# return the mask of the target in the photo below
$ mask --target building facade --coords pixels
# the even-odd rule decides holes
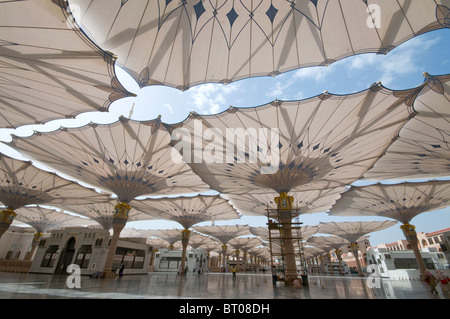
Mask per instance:
[[[60,274],[66,274],[68,266],[72,264],[78,265],[81,271],[81,275],[93,275],[103,271],[103,267],[107,256],[110,239],[110,235],[109,231],[99,228],[87,227],[68,227],[55,230],[51,232],[49,237],[41,239],[30,268],[30,272],[35,273]],[[146,238],[120,238],[113,263],[113,269],[119,269],[123,263],[125,269],[124,274],[147,274],[152,251],[152,247],[146,244]]]
[[[155,253],[153,268],[155,272],[161,271],[176,272],[180,272],[181,263],[182,251],[180,250],[161,249],[161,250]],[[192,249],[187,251],[186,256],[186,267],[188,268],[183,271],[191,272],[207,271],[207,254],[205,250],[201,249]]]
[[[370,248],[367,252],[367,261],[368,265],[374,265],[378,271],[379,275],[382,277],[393,279],[407,279],[420,280],[420,272],[413,250],[389,250],[385,248]],[[448,262],[443,252],[439,252],[437,248],[429,248],[421,249],[421,256],[424,261],[426,268],[431,271],[448,269]]]
[[[34,235],[37,231],[30,227],[10,226],[8,230],[2,235],[0,242],[0,260],[26,260],[31,252],[31,247]]]

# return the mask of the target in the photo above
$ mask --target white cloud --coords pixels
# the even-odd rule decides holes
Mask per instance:
[[[372,71],[378,71],[380,74],[380,80],[385,85],[389,85],[395,81],[400,76],[414,75],[427,70],[421,70],[421,55],[431,48],[440,41],[440,38],[435,38],[430,40],[420,37],[416,37],[403,44],[386,55],[364,54],[349,58],[347,63],[350,71],[362,71],[365,69]]]
[[[240,88],[236,83],[232,83],[227,85],[212,83],[207,84],[199,85],[192,88],[187,92],[192,101],[188,102],[201,114],[207,114],[216,113],[230,106],[226,104],[227,98],[230,94],[235,92]]]
[[[316,82],[321,82],[325,80],[327,76],[331,74],[333,71],[333,65],[327,67],[326,66],[322,66],[303,68],[298,70],[293,73],[293,79],[308,80],[313,80]]]

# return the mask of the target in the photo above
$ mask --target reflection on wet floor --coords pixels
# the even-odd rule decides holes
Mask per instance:
[[[308,276],[308,285],[302,288],[286,287],[280,281],[273,287],[271,276],[267,274],[256,274],[238,273],[236,280],[232,280],[232,274],[225,273],[189,274],[183,277],[173,273],[151,273],[147,275],[132,275],[110,279],[98,279],[81,276],[81,288],[68,288],[67,281],[68,276],[57,275],[0,273],[0,298],[5,299],[31,298],[50,299],[65,298],[126,299],[172,299],[183,298],[206,299],[397,299],[444,299],[442,293],[436,295],[431,293],[426,283],[417,281],[403,281],[382,279],[375,285],[370,284],[370,278],[334,276]]]

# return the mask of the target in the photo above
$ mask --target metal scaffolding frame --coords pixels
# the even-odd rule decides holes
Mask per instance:
[[[301,226],[303,223],[299,221],[298,213],[299,209],[293,209],[289,212],[292,216],[290,223],[283,223],[279,222],[281,212],[286,213],[285,210],[266,208],[268,220],[269,245],[271,257],[271,265],[272,267],[275,259],[280,260],[282,265],[283,279],[286,278],[285,273],[284,261],[287,255],[291,254],[299,256],[301,268],[303,273],[306,274],[304,255],[303,239],[301,233]],[[284,245],[284,240],[294,240],[294,246],[298,244],[298,253],[295,252],[291,253],[286,252]],[[290,237],[286,237],[284,230],[287,225],[289,225],[291,230],[292,236]],[[280,249],[278,252],[273,246],[278,240],[280,244]]]

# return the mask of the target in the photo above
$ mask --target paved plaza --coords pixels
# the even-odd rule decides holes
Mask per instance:
[[[280,281],[273,287],[271,275],[260,273],[254,274],[238,273],[235,281],[229,273],[224,273],[189,274],[183,277],[173,273],[150,273],[146,275],[129,275],[112,279],[99,279],[82,276],[80,280],[80,288],[68,288],[76,282],[64,275],[22,274],[1,272],[0,277],[0,299],[70,299],[74,298],[99,299],[246,299],[393,299],[445,299],[442,294],[432,294],[427,284],[423,282],[404,280],[392,280],[382,279],[378,288],[371,288],[370,278],[362,278],[354,276],[309,276],[309,284],[300,289],[291,286],[287,287]]]

